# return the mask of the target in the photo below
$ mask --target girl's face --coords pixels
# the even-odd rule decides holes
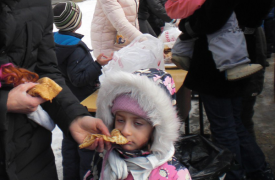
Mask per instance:
[[[126,144],[121,146],[123,149],[129,151],[142,149],[145,145],[147,145],[149,140],[150,140],[153,129],[153,127],[150,123],[138,116],[134,115],[134,114],[122,111],[117,111],[115,117],[115,128],[119,130],[121,130],[120,131],[124,137],[126,137],[129,142]]]

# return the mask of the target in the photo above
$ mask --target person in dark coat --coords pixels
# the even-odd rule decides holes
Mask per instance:
[[[275,52],[275,43],[274,41],[275,37],[275,33],[274,16],[274,6],[272,9],[265,18],[264,21],[263,25],[266,39],[267,50],[266,51],[266,57],[269,58],[270,58],[272,53]]]
[[[143,33],[148,33],[156,37],[161,33],[159,32],[155,32],[148,21],[148,18],[151,16],[157,17],[157,18],[162,20],[164,27],[165,22],[169,22],[176,23],[177,20],[171,19],[167,14],[164,5],[165,2],[162,2],[162,0],[140,0],[139,8],[138,13],[138,18],[140,30]]]
[[[78,99],[79,101],[83,100],[99,88],[99,82],[98,77],[102,74],[101,70],[101,66],[107,64],[112,58],[103,59],[103,53],[98,56],[96,61],[94,61],[86,44],[82,41],[83,35],[76,33],[76,30],[80,28],[82,23],[82,14],[81,10],[77,4],[71,1],[58,3],[53,9],[54,22],[59,31],[54,33],[55,49],[58,62],[58,66],[65,80],[66,84]],[[78,144],[72,138],[64,136],[62,142],[62,151],[63,179],[66,180],[72,179],[77,180],[77,179],[82,180],[85,173],[89,170],[94,151],[86,149],[79,149]]]
[[[241,114],[241,118],[244,125],[250,134],[255,138],[254,125],[253,119],[254,111],[254,106],[256,102],[257,96],[262,93],[264,82],[265,67],[267,66],[266,62],[267,54],[266,55],[267,49],[266,37],[262,27],[257,28],[251,28],[248,30],[244,29],[245,39],[246,37],[247,47],[248,53],[252,63],[261,64],[264,68],[260,71],[253,75],[248,80],[247,84],[244,89],[243,95],[242,102],[243,109]],[[251,23],[250,17],[245,17],[247,18],[243,18],[241,26],[245,27],[247,25],[244,23]],[[267,16],[274,16],[274,14],[272,15],[274,8],[272,9]],[[243,7],[239,7],[237,10],[241,14]],[[274,7],[275,0],[272,0],[272,7]],[[261,19],[257,20],[261,22]]]
[[[54,155],[51,147],[52,133],[43,127],[28,119],[26,114],[30,113],[36,110],[39,103],[64,133],[65,134],[75,139],[80,144],[88,133],[101,133],[109,135],[109,131],[100,119],[91,117],[86,108],[82,106],[66,85],[63,77],[57,67],[57,61],[54,49],[54,43],[52,31],[53,23],[52,5],[50,0],[1,0],[0,5],[0,64],[1,68],[6,64],[11,63],[18,67],[37,73],[41,77],[49,77],[57,83],[63,88],[59,95],[50,102],[38,97],[33,97],[25,93],[37,84],[33,83],[26,83],[13,88],[13,86],[1,84],[0,93],[0,179],[23,180],[23,179],[34,180],[58,180]],[[102,139],[98,139],[89,149],[96,149],[102,152],[104,143]]]
[[[248,82],[247,79],[232,82],[226,81],[224,73],[215,69],[215,64],[213,60],[212,54],[209,50],[206,35],[214,32],[220,29],[229,18],[234,10],[238,20],[243,27],[244,31],[248,31],[252,28],[256,28],[260,26],[262,20],[269,11],[271,4],[271,0],[264,1],[256,0],[250,1],[228,0],[222,1],[206,0],[202,7],[194,12],[189,18],[181,20],[179,28],[183,33],[183,39],[196,34],[199,38],[195,42],[193,57],[190,68],[184,83],[188,88],[198,92],[202,99],[207,116],[210,123],[211,132],[216,142],[226,147],[235,154],[237,163],[241,165],[240,169],[228,171],[225,178],[227,180],[241,180],[246,173],[251,180],[262,179],[260,180],[274,179],[273,173],[266,163],[265,157],[262,151],[257,144],[255,140],[248,132],[242,123],[240,115],[242,110],[242,97],[244,89]]]
[[[149,9],[148,7],[149,16],[150,15],[147,20],[157,36],[159,36],[163,30],[165,23],[171,23],[169,22],[175,23],[179,21],[170,18],[167,14],[165,8],[165,4],[167,0],[153,0],[155,1],[150,1],[150,5],[151,3],[155,3],[157,4],[153,5],[154,8],[150,8],[152,7],[152,5],[150,6],[148,5]]]
[[[102,66],[107,64],[112,58],[108,58],[102,54],[99,55],[95,61],[91,55],[91,51],[83,41],[81,40],[84,36],[75,32],[80,28],[82,23],[82,14],[80,9],[77,4],[71,1],[62,3],[58,3],[53,9],[54,17],[54,22],[56,26],[59,31],[54,33],[55,49],[56,54],[59,68],[62,74],[65,78],[66,84],[70,88],[77,98],[81,101],[90,95],[97,89],[99,88],[99,84],[98,77],[102,74],[101,70]],[[79,14],[73,20],[73,13]],[[69,26],[63,22],[70,22],[73,21]],[[73,8],[77,8],[74,10]]]
[[[255,106],[257,96],[262,93],[264,82],[265,67],[266,57],[266,44],[264,32],[262,28],[263,27],[258,27],[252,32],[245,32],[244,31],[247,44],[247,48],[249,56],[250,60],[251,58],[251,63],[261,64],[264,68],[258,72],[254,74],[248,79],[246,84],[247,84],[244,88],[242,100],[242,109],[241,116],[242,122],[249,133],[255,138],[254,124],[253,120],[254,110],[254,104]]]

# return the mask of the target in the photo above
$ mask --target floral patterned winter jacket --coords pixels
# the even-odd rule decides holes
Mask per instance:
[[[187,168],[180,163],[175,157],[172,157],[169,161],[162,165],[154,169],[151,173],[148,179],[149,180],[191,180],[191,177]],[[91,171],[88,171],[84,178],[84,180],[99,180],[99,174],[96,173],[100,172],[96,170],[94,174],[91,173]],[[132,175],[129,173],[128,177],[124,180],[134,180]]]

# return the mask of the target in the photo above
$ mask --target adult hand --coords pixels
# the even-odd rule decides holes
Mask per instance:
[[[89,116],[82,116],[77,118],[71,123],[70,128],[69,127],[72,136],[75,140],[77,143],[81,144],[87,135],[91,133],[96,134],[103,134],[109,136],[110,136],[109,130],[108,129],[102,121],[102,120],[98,118],[94,118]],[[109,142],[104,142],[102,138],[97,138],[93,144],[86,149],[95,150],[99,152],[103,152],[104,148],[108,150],[111,148],[111,143]]]
[[[24,84],[19,85],[11,90],[8,95],[7,104],[7,111],[10,112],[17,113],[28,114],[35,111],[40,104],[45,102],[46,100],[43,99],[39,97],[33,97],[26,92],[37,84],[35,83],[26,83]]]
[[[110,57],[105,56],[102,52],[101,54],[99,54],[96,61],[102,66],[108,64],[109,61],[112,60],[113,56],[113,52]]]

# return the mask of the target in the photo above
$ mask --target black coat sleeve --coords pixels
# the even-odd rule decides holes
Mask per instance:
[[[81,87],[86,86],[90,84],[92,87],[95,83],[95,82],[101,74],[101,66],[96,62],[93,59],[85,44],[82,41],[81,43],[70,56],[67,61],[68,62],[67,67],[67,75],[71,83],[76,87]]]
[[[8,4],[4,1],[0,3],[0,10],[1,8],[0,15],[1,16],[0,23],[0,65],[5,64],[11,62],[11,58],[8,56],[7,56],[6,52],[8,49],[13,40],[14,35],[16,27],[16,23],[13,15],[12,14],[11,6],[15,4],[14,3]]]
[[[180,21],[179,28],[184,33],[188,34],[187,30],[186,29],[186,23],[190,24],[190,26],[194,34],[210,34],[215,32],[219,30],[227,21],[233,12],[238,0],[206,0],[204,4],[190,16],[187,18]]]
[[[12,2],[9,4],[4,1],[1,1],[0,4],[0,66],[7,63],[12,62],[10,57],[7,55],[6,50],[7,52],[9,46],[13,39],[16,27],[15,19],[14,18],[11,11],[11,6],[15,4]],[[6,88],[2,86],[0,89],[0,131],[6,131],[8,128],[8,123],[6,119],[7,111],[7,104],[8,94],[10,90],[10,88]]]
[[[241,27],[255,28],[261,26],[263,22],[263,20],[268,14],[273,7],[273,1],[275,0],[263,0],[265,1],[259,0],[242,0],[235,9],[235,10],[237,17],[238,20]]]
[[[155,15],[159,18],[166,22],[170,22],[173,20],[167,15],[164,5],[159,1],[161,0],[147,0],[147,4],[149,8],[154,14]]]
[[[196,10],[193,15],[192,15],[186,19],[182,20],[179,25],[179,29],[185,33],[190,34],[186,28],[186,24],[189,24],[194,34],[210,34],[215,32],[221,28],[226,22],[233,12],[236,12],[237,18],[241,26],[250,27],[256,28],[260,26],[264,18],[268,13],[271,9],[273,0],[264,0],[266,1],[258,0],[225,0],[221,1],[217,0],[206,0],[200,9]]]
[[[52,79],[58,83],[63,89],[57,97],[53,99],[52,103],[48,102],[43,104],[43,108],[48,112],[51,117],[58,125],[66,135],[69,131],[69,126],[72,121],[77,117],[83,115],[90,115],[86,108],[81,105],[77,99],[66,85],[64,80],[59,70],[58,71],[57,61],[54,49],[54,41],[52,32],[53,24],[53,19],[52,10],[53,9],[49,8],[49,16],[44,18],[48,20],[44,30],[43,37],[39,45],[38,50],[37,65],[35,69],[36,72],[39,73],[40,77],[48,77]]]

